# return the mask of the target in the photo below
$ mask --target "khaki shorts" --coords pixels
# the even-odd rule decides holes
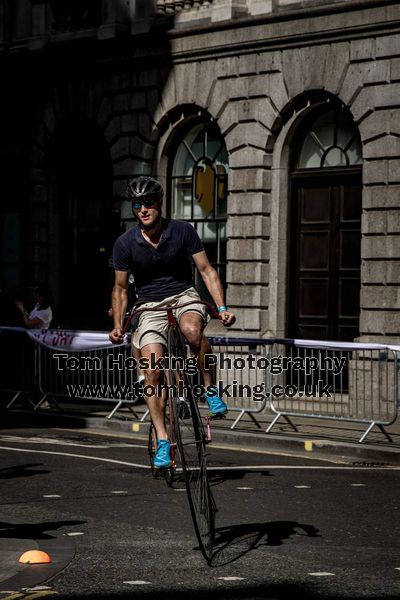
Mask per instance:
[[[167,347],[167,311],[161,311],[159,312],[145,311],[140,314],[138,327],[132,337],[132,344],[135,348],[140,349],[149,344],[159,343]],[[147,302],[141,305],[140,308],[152,307],[161,307],[169,305],[176,306],[195,300],[201,300],[196,290],[193,287],[181,293],[167,298],[162,301],[151,302]],[[191,312],[199,314],[202,318],[205,326],[210,318],[204,305],[200,304],[193,304],[174,311],[175,318],[178,322],[183,314]]]

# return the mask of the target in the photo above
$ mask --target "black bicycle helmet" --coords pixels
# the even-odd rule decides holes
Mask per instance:
[[[154,178],[147,176],[137,176],[128,181],[126,195],[129,200],[153,198],[161,201],[163,197],[164,193],[162,185]]]

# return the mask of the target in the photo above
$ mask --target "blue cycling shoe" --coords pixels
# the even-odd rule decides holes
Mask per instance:
[[[216,395],[212,396],[208,396],[206,393],[205,398],[209,406],[210,412],[210,416],[217,416],[222,415],[228,411],[228,408],[226,404],[220,397]]]
[[[170,442],[167,440],[158,440],[157,449],[154,459],[153,463],[154,467],[158,469],[169,468],[172,464],[170,452]]]

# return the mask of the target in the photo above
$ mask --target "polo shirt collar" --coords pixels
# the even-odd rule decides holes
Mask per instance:
[[[172,234],[171,229],[171,219],[162,219],[163,224],[163,228],[160,240],[164,241],[170,238]],[[133,230],[133,234],[136,242],[140,243],[139,244],[147,246],[148,244],[141,233],[141,229],[138,223]]]

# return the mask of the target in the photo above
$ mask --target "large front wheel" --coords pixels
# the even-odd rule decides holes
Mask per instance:
[[[210,487],[207,474],[205,439],[206,438],[203,423],[197,403],[194,397],[191,382],[183,367],[186,356],[186,348],[182,335],[178,329],[170,327],[168,338],[168,356],[177,359],[169,371],[169,379],[175,389],[170,392],[174,408],[175,434],[185,480],[188,500],[196,535],[202,552],[207,561],[211,561],[215,529],[215,515],[217,508]]]

